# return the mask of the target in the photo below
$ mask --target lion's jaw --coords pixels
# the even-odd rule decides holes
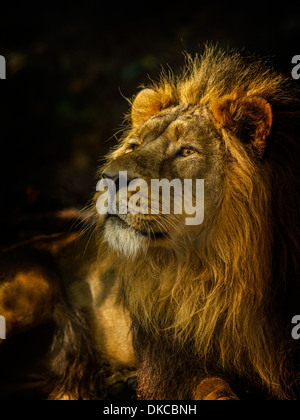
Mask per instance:
[[[126,258],[132,258],[136,257],[140,253],[145,253],[147,250],[149,245],[149,241],[146,236],[143,235],[132,227],[127,223],[121,219],[118,215],[110,215],[105,222],[104,229],[104,239],[113,250],[123,254]]]
[[[104,240],[113,250],[123,254],[126,258],[133,258],[139,255],[145,255],[149,248],[161,247],[165,249],[174,248],[177,242],[183,242],[184,232],[184,225],[180,222],[180,217],[176,219],[176,233],[172,227],[175,223],[168,221],[168,217],[161,215],[157,218],[149,216],[136,215],[130,214],[117,214],[119,213],[106,216],[103,221],[103,228]]]
[[[130,258],[137,256],[141,252],[146,252],[147,248],[147,240],[131,228],[125,226],[121,226],[121,219],[119,223],[115,223],[110,220],[108,220],[105,226],[104,235],[105,240],[112,249],[118,252],[123,254],[125,257]]]

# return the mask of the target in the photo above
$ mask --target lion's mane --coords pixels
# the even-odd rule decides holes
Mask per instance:
[[[189,58],[182,76],[164,75],[160,81],[150,87],[157,94],[139,101],[139,109],[134,110],[135,101],[132,106],[136,118],[148,112],[149,116],[180,104],[206,107],[211,116],[211,123],[220,131],[225,146],[226,164],[222,202],[213,224],[208,229],[199,249],[190,248],[182,259],[179,253],[154,249],[133,262],[125,259],[122,267],[120,297],[131,314],[135,350],[140,361],[139,378],[139,395],[143,398],[191,398],[197,380],[205,374],[218,374],[256,386],[277,398],[292,398],[297,380],[296,368],[293,364],[293,341],[291,337],[291,318],[297,312],[295,297],[298,293],[299,257],[299,103],[287,80],[276,73],[261,60],[245,60],[236,52],[226,53],[209,48],[202,57]],[[272,110],[272,124],[266,147],[258,143],[256,154],[243,141],[244,130],[252,129],[234,104],[251,98],[269,104]],[[262,115],[250,109],[254,120],[259,123]]]

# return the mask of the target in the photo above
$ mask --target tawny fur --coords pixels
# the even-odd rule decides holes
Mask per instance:
[[[143,340],[151,340],[141,357],[148,360],[140,375],[140,396],[155,398],[176,396],[176,392],[169,394],[163,389],[169,382],[161,377],[173,377],[171,372],[163,372],[163,362],[152,358],[160,356],[154,349],[156,343],[167,341],[170,353],[182,352],[191,358],[191,367],[208,372],[213,364],[216,371],[245,380],[266,390],[272,396],[280,398],[292,398],[297,376],[291,361],[293,344],[290,338],[290,316],[296,308],[292,306],[292,295],[298,290],[297,279],[299,272],[299,140],[299,104],[297,98],[291,91],[285,78],[267,67],[262,61],[244,61],[238,53],[223,53],[209,48],[201,58],[189,59],[181,77],[166,76],[137,95],[132,104],[132,131],[154,115],[167,112],[179,106],[207,108],[211,125],[221,134],[226,156],[226,163],[222,202],[198,249],[188,246],[182,257],[176,250],[152,250],[134,260],[123,260],[120,295],[131,315],[137,331],[135,346],[138,354]],[[109,156],[108,164],[123,154],[123,144]],[[242,137],[244,128],[250,136],[247,144]],[[187,397],[186,391],[178,392],[179,397]]]
[[[111,220],[103,226],[103,221],[94,208],[93,234],[87,231],[76,240],[72,237],[35,240],[1,254],[0,312],[8,321],[8,339],[37,325],[54,320],[56,326],[46,374],[51,398],[105,398],[110,381],[109,376],[126,379],[134,366],[138,368],[137,396],[144,399],[236,398],[224,380],[237,387],[238,394],[252,386],[271,398],[299,398],[299,350],[291,336],[291,319],[299,310],[299,161],[300,106],[297,93],[293,92],[287,79],[273,71],[261,60],[245,60],[237,53],[208,48],[204,54],[194,59],[187,57],[187,64],[181,76],[163,75],[159,81],[142,90],[132,102],[127,131],[100,171],[126,169],[133,178],[147,173],[148,178],[159,178],[158,167],[169,177],[173,176],[174,165],[161,164],[161,150],[153,147],[131,155],[128,139],[152,135],[157,123],[154,117],[159,115],[167,122],[153,138],[172,144],[185,134],[190,140],[201,138],[204,157],[197,158],[206,172],[206,202],[213,202],[202,226],[186,227],[181,219],[160,215],[155,218],[156,227],[176,235],[156,244],[135,232],[146,225],[146,220],[129,218],[134,230],[122,228]],[[32,290],[32,266],[38,274]],[[194,167],[192,159],[185,167],[187,172]]]

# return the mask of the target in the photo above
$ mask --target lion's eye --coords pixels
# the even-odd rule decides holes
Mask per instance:
[[[136,143],[130,143],[129,142],[128,147],[125,153],[128,153],[134,151],[139,148],[140,145]]]
[[[183,147],[185,148],[181,148],[180,153],[181,156],[186,157],[187,157],[195,153],[195,150],[191,148],[187,148]]]

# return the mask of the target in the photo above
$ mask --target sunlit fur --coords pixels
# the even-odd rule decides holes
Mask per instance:
[[[147,240],[137,233],[131,229],[120,229],[112,224],[111,226],[106,226],[104,232],[105,241],[117,252],[124,255],[130,259],[134,258],[147,250]]]
[[[158,360],[151,359],[151,351],[162,338],[171,337],[170,346],[174,353],[186,349],[187,358],[193,359],[191,365],[196,367],[198,358],[200,371],[210,370],[212,363],[216,371],[223,372],[226,377],[238,377],[267,391],[272,396],[279,398],[293,398],[292,388],[297,380],[297,375],[291,362],[290,317],[296,309],[292,305],[299,275],[299,119],[299,106],[285,78],[272,71],[260,60],[244,61],[238,53],[225,53],[209,48],[201,58],[189,59],[181,77],[163,76],[159,82],[149,87],[155,92],[132,105],[132,125],[140,124],[154,114],[165,111],[181,104],[206,107],[210,116],[210,122],[222,136],[226,164],[222,200],[213,220],[199,241],[199,249],[188,245],[184,252],[165,247],[151,249],[134,260],[124,258],[120,279],[120,295],[136,326],[144,331],[150,342],[142,345],[137,334],[135,342],[137,354],[139,345],[144,348],[142,357],[150,361],[139,373],[139,395],[145,398],[188,397],[188,386],[171,390],[164,389],[172,372],[164,372],[164,355]],[[234,94],[236,99],[259,97],[271,104],[274,122],[262,158],[240,140],[240,130],[222,126],[213,112],[219,100]],[[122,145],[109,156],[108,161],[118,158]]]

